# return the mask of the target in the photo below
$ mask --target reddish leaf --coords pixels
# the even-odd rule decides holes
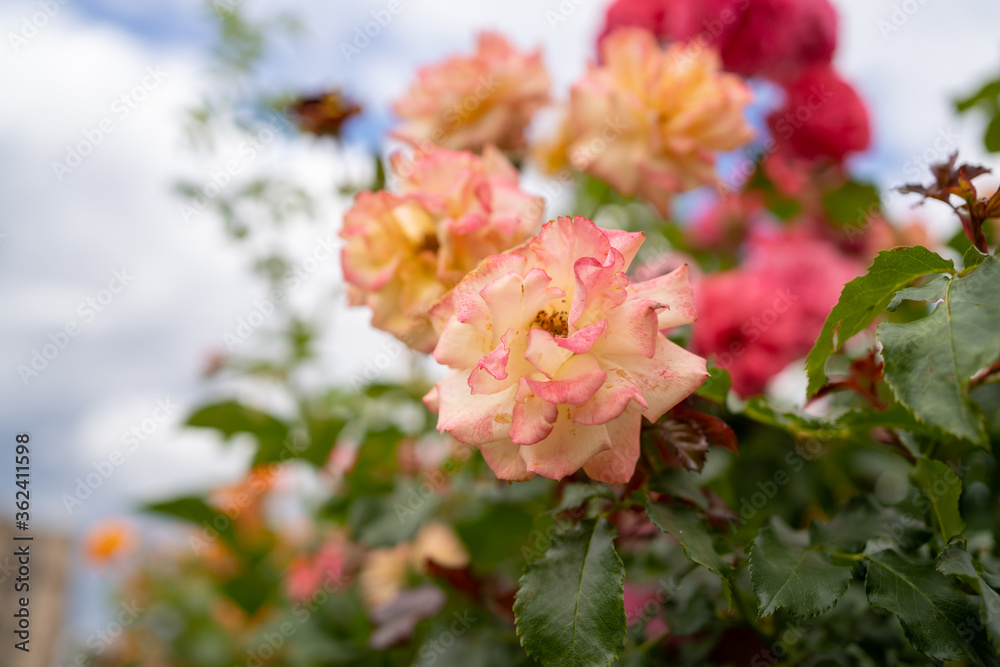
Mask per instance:
[[[724,421],[714,416],[680,407],[676,407],[656,424],[652,438],[665,465],[700,471],[703,467],[709,446],[721,447],[739,454],[737,436]]]

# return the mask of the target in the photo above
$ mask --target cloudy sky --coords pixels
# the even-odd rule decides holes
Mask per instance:
[[[213,83],[210,54],[216,20],[197,0],[8,0],[0,5],[0,86],[7,91],[0,107],[0,306],[0,438],[29,431],[34,445],[32,519],[78,536],[98,518],[124,513],[139,500],[162,497],[238,476],[250,452],[243,446],[225,447],[208,435],[177,428],[187,410],[213,393],[198,376],[207,358],[253,309],[262,287],[250,279],[245,254],[233,248],[208,214],[185,221],[171,187],[179,177],[206,184],[237,147],[222,145],[216,161],[196,159],[182,144],[181,117]],[[858,173],[875,177],[883,190],[901,183],[919,160],[942,157],[941,145],[960,149],[966,159],[990,162],[980,149],[981,118],[956,118],[949,102],[1000,70],[1000,6],[993,0],[836,0],[843,21],[837,63],[870,104],[876,142],[854,165]],[[475,30],[497,28],[525,47],[540,44],[561,93],[590,58],[604,3],[587,0],[506,0],[501,3],[459,3],[442,0],[401,0],[402,10],[348,62],[343,47],[389,0],[332,3],[243,1],[253,15],[266,16],[280,9],[300,16],[305,33],[277,43],[264,68],[261,83],[276,90],[314,91],[341,85],[375,112],[367,136],[390,123],[386,104],[406,88],[416,66],[471,47]],[[289,252],[308,254],[322,236],[337,232],[343,208],[330,184],[358,167],[329,145],[302,138],[279,137],[246,164],[240,175],[281,173],[302,183],[319,202],[318,223],[292,228]],[[377,353],[384,338],[368,330],[366,313],[346,309],[332,296],[326,305],[330,334],[323,342],[326,377],[347,379]],[[144,426],[152,431],[72,514],[60,498],[105,463],[130,428]],[[85,635],[94,622],[79,619],[100,578],[78,564],[73,585],[70,628]],[[335,259],[320,264],[302,299],[333,295],[340,268]],[[2,457],[0,488],[12,489],[12,462]]]

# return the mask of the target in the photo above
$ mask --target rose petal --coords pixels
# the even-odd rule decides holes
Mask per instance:
[[[468,372],[453,371],[437,384],[439,399],[439,416],[437,428],[442,432],[447,431],[457,440],[466,444],[479,445],[506,438],[511,420],[516,386],[512,385],[509,389],[492,394],[481,394],[473,395],[467,381]]]
[[[611,441],[607,430],[604,425],[588,426],[573,423],[566,408],[561,408],[561,412],[550,435],[535,445],[521,448],[520,454],[526,465],[526,470],[557,480],[574,473],[582,466],[600,452],[610,449]]]

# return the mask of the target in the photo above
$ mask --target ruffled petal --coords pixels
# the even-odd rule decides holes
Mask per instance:
[[[665,329],[694,322],[697,318],[693,294],[689,281],[689,266],[684,265],[667,274],[642,282],[633,283],[628,287],[629,299],[650,300],[666,305],[658,314],[658,329]]]
[[[572,351],[565,348],[558,343],[563,339],[557,339],[548,331],[538,328],[534,328],[529,330],[528,341],[525,357],[536,369],[547,377],[552,378],[559,370],[573,355]]]
[[[481,262],[478,267],[465,276],[455,288],[452,298],[456,317],[460,322],[467,323],[485,329],[489,324],[489,311],[480,294],[483,288],[507,273],[523,273],[526,259],[516,253],[505,253],[489,257]]]
[[[466,444],[479,445],[507,438],[512,412],[516,387],[512,385],[509,389],[492,394],[479,394],[473,395],[467,381],[468,371],[453,371],[437,384],[439,403],[439,417],[437,427],[440,432],[447,431],[457,440]]]
[[[507,366],[510,356],[510,351],[507,342],[516,330],[511,327],[505,334],[500,343],[488,354],[483,356],[469,375],[468,384],[473,394],[494,393],[506,387],[510,383],[502,382],[508,378]]]
[[[623,368],[608,369],[606,380],[597,392],[585,403],[576,408],[573,412],[573,418],[575,422],[589,425],[604,424],[617,418],[629,408],[633,400],[643,409],[648,407],[642,388]]]
[[[607,313],[607,335],[595,342],[593,352],[598,355],[617,354],[632,354],[650,358],[654,355],[659,334],[658,315],[662,305],[654,301],[631,299]]]
[[[551,279],[542,269],[532,269],[523,277],[516,273],[508,273],[499,277],[484,287],[480,292],[481,297],[487,306],[491,322],[496,332],[500,326],[505,332],[508,327],[527,327],[539,311],[544,309],[550,301],[561,297],[565,293],[556,288],[550,288]]]
[[[607,320],[600,320],[600,321],[579,330],[569,337],[554,339],[554,342],[560,347],[575,354],[584,354],[590,352],[595,343],[607,329]]]
[[[651,421],[658,419],[668,410],[673,407],[700,387],[708,377],[706,360],[676,345],[661,335],[657,339],[656,351],[651,360],[636,356],[614,355],[607,356],[607,363],[612,363],[628,369],[631,378],[642,387],[648,407],[642,414]]]
[[[533,445],[548,436],[551,432],[558,413],[557,406],[535,395],[531,391],[526,378],[522,377],[519,383],[513,414],[513,420],[509,434],[512,441],[519,445]]]
[[[529,387],[534,394],[551,403],[558,404],[580,405],[588,400],[601,386],[607,375],[593,357],[576,355],[565,364],[555,380],[537,380],[529,377],[525,379]]]
[[[591,479],[612,484],[626,484],[632,479],[640,453],[640,438],[641,418],[638,409],[629,409],[616,419],[605,425],[612,445],[610,449],[598,453],[584,464],[584,470]]]
[[[525,463],[520,454],[520,447],[507,440],[482,444],[478,446],[486,462],[498,479],[514,481],[525,481],[534,477],[534,473],[528,471]]]
[[[611,441],[607,430],[604,425],[588,426],[573,423],[566,408],[561,408],[567,412],[560,415],[552,431],[548,437],[534,445],[521,447],[520,454],[526,465],[526,470],[557,480],[572,474],[596,455],[611,448]]]
[[[628,232],[623,230],[609,229],[603,230],[609,241],[612,247],[619,251],[622,255],[624,260],[624,269],[628,269],[631,265],[640,247],[645,239],[645,234],[641,232]]]

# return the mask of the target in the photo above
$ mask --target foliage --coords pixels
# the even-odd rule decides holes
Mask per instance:
[[[980,197],[971,181],[985,171],[951,159],[933,168],[931,186],[909,185],[904,191],[949,203],[966,233],[962,268],[936,250],[915,244],[860,250],[851,217],[857,208],[879,209],[878,193],[836,165],[818,162],[806,188],[790,192],[769,167],[748,178],[737,195],[759,201],[768,225],[795,234],[819,219],[824,235],[868,270],[843,286],[804,362],[811,402],[797,406],[771,392],[741,396],[731,389],[730,365],[718,354],[706,383],[654,422],[643,421],[636,470],[627,484],[597,483],[582,470],[558,479],[500,482],[477,449],[442,434],[424,400],[436,375],[416,352],[400,353],[411,366],[401,381],[376,373],[347,385],[304,379],[320,365],[321,309],[275,304],[261,343],[220,355],[211,371],[218,395],[190,413],[187,426],[251,444],[252,467],[241,484],[150,504],[150,515],[171,518],[171,547],[151,543],[122,583],[122,595],[148,608],[111,653],[93,657],[96,664],[260,665],[609,665],[849,664],[924,665],[928,659],[974,665],[1000,665],[999,468],[991,451],[1000,437],[1000,259],[990,249],[989,224],[1000,212],[998,195]],[[684,260],[709,275],[738,265],[750,234],[744,229],[706,249],[693,231],[593,175],[566,171],[576,199],[565,210],[646,234],[655,254],[639,256],[637,272],[663,275]],[[281,237],[281,220],[307,218],[311,208],[295,187],[267,179],[237,188],[213,205],[240,247],[269,248],[251,262],[267,291],[281,290],[292,260],[266,240]],[[228,8],[221,16],[221,62],[251,71],[265,49],[264,33]],[[299,102],[332,150],[340,150],[340,127],[361,110],[333,93]],[[296,522],[273,512],[289,494],[303,506]],[[372,161],[375,191],[387,186],[387,171],[378,155]],[[672,344],[692,345],[687,326],[666,329]],[[287,480],[310,479],[317,491],[296,495]],[[963,104],[992,99],[994,83]],[[211,125],[217,116],[205,110],[196,115]]]

